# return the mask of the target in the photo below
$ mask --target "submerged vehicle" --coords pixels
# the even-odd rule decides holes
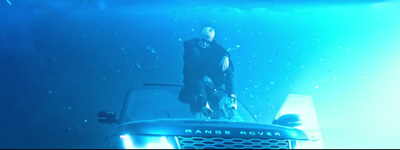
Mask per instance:
[[[101,111],[97,114],[99,122],[113,124],[117,124],[114,132],[109,136],[105,138],[108,146],[107,148],[120,149],[159,149],[238,149],[285,149],[308,148],[323,148],[321,134],[318,128],[314,107],[310,96],[289,94],[282,106],[274,121],[270,124],[260,123],[254,117],[248,109],[239,101],[237,110],[233,110],[233,116],[229,117],[222,117],[218,119],[211,119],[199,118],[190,112],[189,105],[183,103],[178,100],[178,95],[180,90],[180,86],[172,86],[143,84],[143,86],[130,89],[127,93],[126,97],[119,114],[111,111]],[[221,111],[229,111],[221,107]]]

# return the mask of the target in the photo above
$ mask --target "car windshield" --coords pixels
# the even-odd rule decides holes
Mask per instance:
[[[124,123],[134,121],[148,120],[157,119],[205,119],[203,118],[197,118],[196,115],[192,114],[189,108],[189,104],[186,104],[178,100],[178,97],[181,87],[175,86],[142,86],[144,87],[134,88],[129,90],[126,96],[126,98],[121,110],[120,117],[120,123]],[[238,106],[238,110],[234,112],[233,118],[220,117],[218,120],[232,121],[245,122],[256,122],[252,116],[243,105],[239,101]],[[224,106],[221,99],[220,106]],[[221,111],[225,111],[222,108]]]

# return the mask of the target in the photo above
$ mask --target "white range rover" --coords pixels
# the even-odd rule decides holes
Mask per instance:
[[[157,84],[144,84],[143,86],[131,89],[127,92],[126,98],[118,115],[111,111],[101,111],[97,114],[99,122],[113,124],[118,124],[112,134],[105,138],[108,146],[105,148],[122,149],[231,149],[272,149],[323,148],[322,138],[318,126],[315,110],[310,96],[289,94],[281,107],[274,121],[269,124],[259,123],[246,107],[239,100],[238,105],[238,110],[233,111],[225,108],[222,102],[220,105],[220,111],[226,114],[231,114],[230,117],[225,116],[218,119],[211,119],[199,118],[192,114],[189,109],[189,105],[181,103],[178,99],[178,95],[181,87],[178,86]]]

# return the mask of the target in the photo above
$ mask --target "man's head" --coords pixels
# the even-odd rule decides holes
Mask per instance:
[[[215,34],[215,30],[213,28],[209,27],[204,27],[201,32],[201,36],[202,38],[211,42],[214,38]]]

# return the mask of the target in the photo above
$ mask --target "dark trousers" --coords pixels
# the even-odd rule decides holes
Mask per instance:
[[[222,98],[225,94],[226,93],[222,91],[224,90],[219,90],[215,91],[207,86],[203,81],[204,80],[191,80],[193,81],[189,84],[185,85],[181,90],[179,94],[179,100],[182,102],[190,105],[191,112],[194,114],[194,113],[202,111],[202,107],[206,106],[207,102],[212,110],[217,111],[219,110],[219,103]]]

